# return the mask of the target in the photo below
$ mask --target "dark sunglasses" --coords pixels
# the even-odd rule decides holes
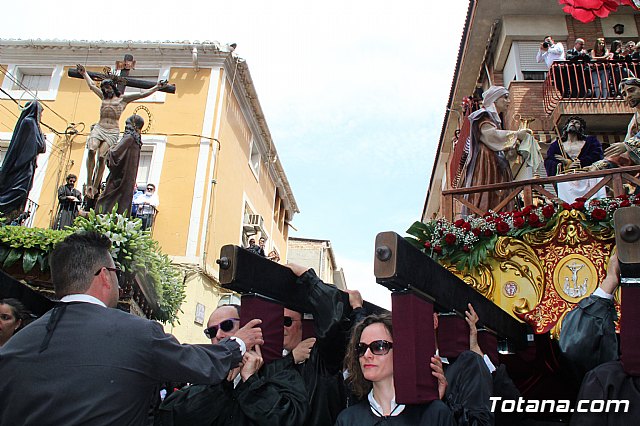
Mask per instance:
[[[285,328],[286,327],[288,327],[292,326],[293,322],[296,321],[302,321],[299,319],[293,319],[292,317],[288,316],[284,316],[283,320]]]
[[[370,343],[371,344],[366,344],[361,342],[356,345],[356,350],[358,357],[364,356],[368,348],[373,355],[385,355],[389,353],[393,346],[393,343],[385,340],[377,340]]]
[[[218,325],[214,325],[205,329],[204,332],[207,338],[212,339],[216,336],[218,329],[220,329],[224,332],[229,332],[233,330],[234,326],[234,321],[240,321],[240,318],[233,318],[222,321]]]
[[[116,274],[118,281],[120,281],[123,276],[123,272],[120,268],[116,267],[108,267],[104,266],[106,267],[101,267],[98,271],[94,273],[94,276],[96,276],[100,274],[103,268],[104,269],[117,273]]]

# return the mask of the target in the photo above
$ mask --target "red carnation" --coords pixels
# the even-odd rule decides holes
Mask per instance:
[[[524,211],[517,211],[513,212],[513,218],[519,217],[523,217],[525,215]]]
[[[563,203],[562,204],[562,208],[565,210],[571,210],[572,208],[573,207],[569,204],[565,202]]]
[[[456,241],[456,237],[454,234],[450,233],[449,233],[445,235],[445,240],[446,244],[450,245],[454,245]]]
[[[461,227],[466,231],[470,231],[471,229],[471,225],[470,223],[466,223]]]
[[[607,214],[607,212],[603,209],[599,208],[595,208],[592,212],[591,215],[593,219],[599,220],[603,220],[606,218]]]
[[[620,207],[628,207],[632,204],[628,201],[630,200],[624,200],[620,203]]]
[[[634,204],[637,205],[639,205],[640,203],[640,197],[636,197],[634,200]]]
[[[540,221],[538,214],[532,213],[530,215],[529,213],[528,220],[529,224],[533,226],[537,225]]]
[[[435,245],[433,249],[434,252],[438,254],[441,254],[442,253],[442,249],[440,245]]]
[[[486,237],[490,237],[492,235],[492,231],[489,229],[485,229],[484,234]]]
[[[514,227],[518,228],[522,228],[524,226],[525,222],[524,218],[520,217],[516,217],[518,218],[514,218],[513,225],[514,223]]]
[[[542,209],[542,213],[544,217],[548,219],[552,217],[555,212],[555,209],[553,205],[549,204],[546,204]]]
[[[467,253],[470,252],[470,247],[468,245],[464,245],[462,249],[463,251]]]
[[[531,211],[533,208],[533,206],[531,205],[527,205],[522,211],[523,215],[528,215]]]
[[[578,210],[582,210],[584,207],[584,202],[580,201],[576,201],[570,205],[574,209]]]
[[[629,198],[630,197],[626,194],[623,194],[616,197],[617,198],[623,200],[628,200]]]
[[[459,227],[459,228],[463,226],[466,223],[464,219],[459,219],[454,222],[454,226]]]
[[[424,243],[424,247],[427,249],[430,249],[432,246],[431,242],[428,241]]]
[[[587,199],[583,197],[579,197],[575,199],[576,200],[574,201],[581,202],[585,203],[587,200]]]
[[[509,226],[506,222],[502,221],[496,223],[496,231],[501,235],[505,235],[507,234],[509,230]]]
[[[600,200],[596,199],[594,199],[590,201],[590,205],[601,205]]]
[[[475,236],[479,236],[481,234],[481,230],[477,228],[473,228],[471,231]]]

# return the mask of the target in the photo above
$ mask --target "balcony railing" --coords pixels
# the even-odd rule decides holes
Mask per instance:
[[[464,198],[469,194],[501,190],[506,190],[510,193],[498,204],[489,208],[497,213],[504,209],[512,201],[517,200],[521,203],[516,203],[524,206],[533,204],[535,194],[544,201],[571,202],[575,200],[561,200],[557,195],[550,192],[543,186],[547,184],[552,184],[596,178],[601,178],[598,184],[592,187],[590,191],[583,196],[588,199],[604,187],[608,186],[615,196],[623,195],[625,191],[624,184],[629,184],[640,187],[640,179],[636,176],[640,171],[640,166],[631,166],[599,171],[570,174],[544,178],[540,178],[504,183],[447,190],[442,192],[442,215],[449,220],[455,220],[459,215],[463,205],[467,207],[470,213],[484,215],[488,211],[483,211]]]
[[[142,220],[142,224],[143,230],[150,230],[152,235],[153,233],[155,220],[158,213],[158,211],[153,205],[147,204],[134,204],[132,210],[133,216]]]
[[[39,205],[30,199],[28,198],[23,212],[19,214],[16,218],[12,220],[10,224],[16,226],[32,227],[33,225],[34,217]]]
[[[544,106],[546,114],[551,114],[560,101],[613,101],[622,99],[618,90],[619,83],[624,78],[640,75],[640,60],[625,61],[601,60],[588,62],[558,61],[554,62],[548,73],[544,86],[543,93]]]

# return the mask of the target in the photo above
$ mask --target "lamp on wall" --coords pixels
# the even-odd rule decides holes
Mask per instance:
[[[614,24],[613,29],[615,34],[620,35],[624,33],[624,25],[619,23],[615,25]]]

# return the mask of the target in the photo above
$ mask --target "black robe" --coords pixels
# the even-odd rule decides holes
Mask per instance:
[[[288,369],[295,369],[302,375],[306,387],[310,408],[310,414],[303,426],[332,426],[335,422],[339,413],[345,408],[347,398],[342,369],[350,323],[345,314],[345,307],[339,291],[333,286],[323,283],[311,268],[299,277],[296,284],[308,288],[307,296],[313,308],[314,328],[316,342],[307,361],[301,364],[295,364],[291,353],[281,359],[272,362],[275,368]]]
[[[636,424],[640,416],[640,377],[631,376],[625,372],[620,361],[611,361],[600,365],[588,373],[584,379],[577,400],[589,400],[582,405],[583,409],[591,406],[592,400],[605,400],[605,409],[598,413],[592,413],[578,412],[577,407],[572,416],[570,424],[580,426],[624,426]],[[624,405],[610,405],[610,409],[606,410],[606,404],[613,400],[628,400],[628,411],[624,413]],[[620,408],[616,414],[616,406]]]
[[[418,405],[406,405],[404,409],[399,415],[390,417],[379,417],[374,414],[370,408],[369,401],[366,399],[361,402],[346,409],[339,416],[335,425],[338,426],[367,426],[382,425],[415,426],[450,426],[455,424],[451,411],[442,401],[436,400],[428,404]]]
[[[16,124],[4,161],[0,170],[0,212],[11,219],[23,211],[30,191],[32,187],[36,167],[37,155],[46,151],[45,139],[39,127],[39,115],[42,107],[35,101],[29,103],[22,112]]]
[[[226,381],[217,385],[192,385],[172,393],[162,403],[155,421],[155,426],[201,425],[206,426],[270,426],[274,425],[289,426],[300,426],[308,415],[308,406],[304,384],[299,374],[294,370],[284,370],[276,371],[271,364],[267,364],[245,382],[241,381],[235,389],[232,382]]]
[[[80,191],[73,187],[67,185],[63,185],[58,188],[59,211],[57,220],[53,229],[63,230],[68,226],[72,226],[74,221],[78,214],[78,207],[82,199]],[[68,196],[73,196],[77,198],[78,202],[67,199]]]
[[[141,144],[139,136],[126,131],[121,140],[114,146],[110,148],[106,158],[109,174],[107,178],[105,190],[101,194],[95,206],[95,211],[99,213],[109,213],[117,203],[117,213],[124,214],[131,210],[134,187],[136,180],[141,148]]]

